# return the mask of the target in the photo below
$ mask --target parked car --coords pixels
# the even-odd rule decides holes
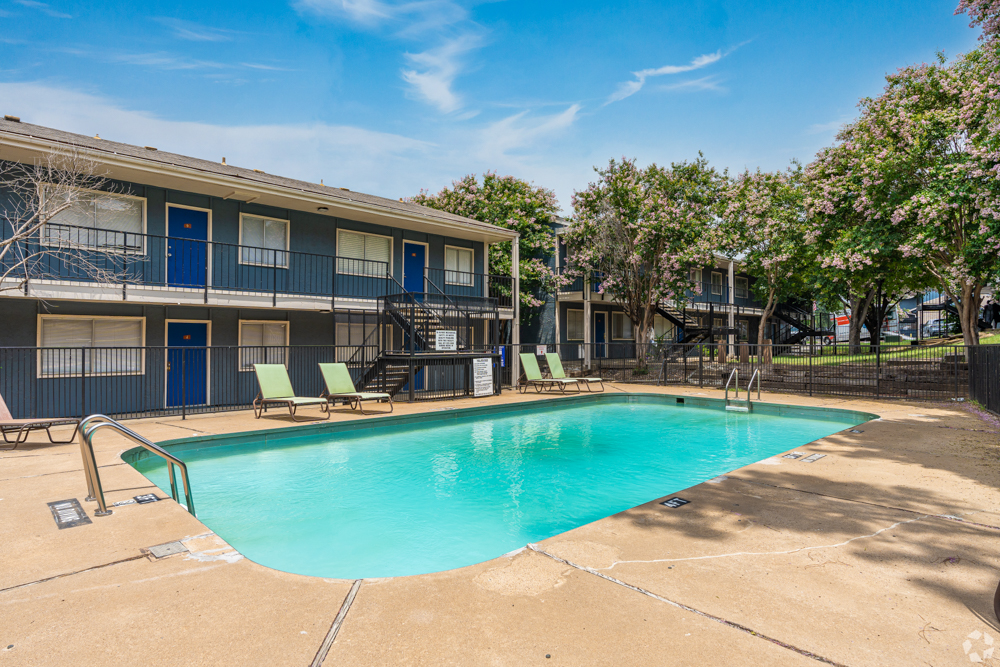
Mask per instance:
[[[925,338],[947,335],[961,332],[957,322],[942,320],[934,320],[923,325],[922,333]]]

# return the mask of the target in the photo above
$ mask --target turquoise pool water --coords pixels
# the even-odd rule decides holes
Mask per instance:
[[[262,436],[188,444],[171,450],[188,464],[199,519],[248,558],[269,567],[300,574],[342,578],[386,577],[434,572],[474,564],[693,485],[865,421],[858,413],[818,413],[808,416],[778,416],[756,412],[748,414],[654,401],[625,402],[621,395],[583,402],[557,401],[545,407],[464,417],[458,411],[433,413],[424,420],[403,420],[353,431],[313,429],[300,437],[265,442]],[[168,494],[167,470],[159,458],[144,458],[132,464]]]

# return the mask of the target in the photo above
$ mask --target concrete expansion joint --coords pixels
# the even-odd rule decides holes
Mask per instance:
[[[556,556],[540,548],[535,544],[528,543],[527,547],[535,552],[571,567],[585,572],[667,604],[758,638],[822,663],[838,667],[848,667],[843,664],[787,643],[759,632],[740,624],[669,599],[637,586],[632,585],[591,568],[583,566]]]
[[[351,588],[344,600],[338,613],[309,667],[321,667],[325,660],[348,613],[362,583],[363,579],[357,579],[353,583]]]
[[[140,553],[140,554],[126,558],[79,570],[60,574],[2,589],[0,589],[0,593],[2,593],[46,582],[92,571],[136,560],[147,558],[148,553]]]
[[[554,555],[540,548],[535,544],[528,543],[527,547],[536,552],[566,565],[593,575],[680,609],[764,640],[822,663],[839,667],[848,667],[843,664],[758,632],[741,624],[699,610],[684,604],[669,599],[642,588],[612,577],[597,570],[577,564]]]

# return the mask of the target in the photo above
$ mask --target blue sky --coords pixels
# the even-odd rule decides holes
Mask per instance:
[[[19,115],[25,121],[215,160],[227,156],[229,163],[394,198],[440,188],[466,173],[495,169],[553,188],[567,211],[572,193],[594,179],[593,166],[624,156],[661,164],[693,158],[700,149],[714,165],[732,170],[782,168],[792,157],[807,162],[854,115],[858,98],[880,92],[885,74],[907,64],[931,60],[938,49],[952,55],[974,48],[977,36],[964,16],[952,16],[957,0],[774,0],[763,2],[713,0],[593,2],[410,0],[175,1],[139,3],[0,0],[0,113]]]

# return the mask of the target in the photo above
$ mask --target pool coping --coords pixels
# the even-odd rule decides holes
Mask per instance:
[[[401,415],[387,415],[368,420],[303,424],[279,429],[268,429],[219,434],[194,436],[162,441],[157,444],[176,454],[186,451],[238,444],[277,444],[316,435],[379,430],[401,426],[449,421],[522,412],[539,412],[597,403],[631,403],[662,404],[724,411],[728,402],[724,399],[686,395],[620,392],[572,395],[501,405],[438,409],[430,412]],[[752,403],[751,411],[776,416],[798,416],[819,419],[835,414],[856,420],[854,426],[881,418],[877,414],[848,409],[768,403],[761,401]],[[120,455],[124,462],[134,467],[136,463],[157,456],[140,446],[123,450]]]

